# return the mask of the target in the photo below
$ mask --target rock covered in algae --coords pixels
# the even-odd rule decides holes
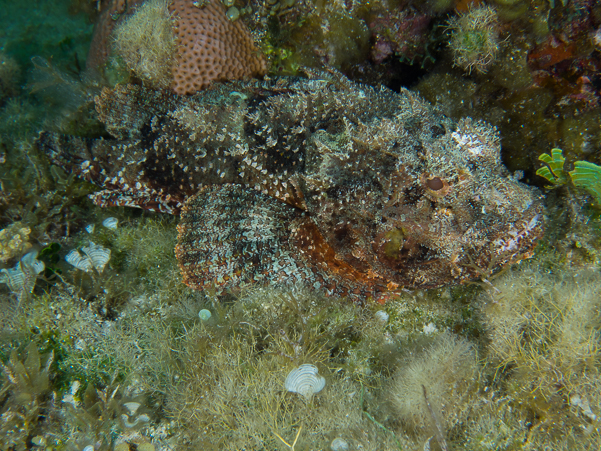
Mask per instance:
[[[332,294],[380,298],[405,288],[430,288],[484,276],[529,254],[542,231],[542,208],[537,191],[517,181],[501,163],[499,137],[494,127],[467,119],[454,123],[413,93],[357,84],[338,74],[313,74],[310,79],[282,78],[215,85],[200,95],[185,97],[132,85],[106,89],[96,100],[97,112],[114,139],[92,140],[43,132],[37,143],[53,160],[103,188],[92,197],[99,206],[133,206],[182,215],[176,252],[185,283],[197,290],[214,285],[229,289],[255,282],[276,284],[302,282]]]
[[[18,222],[16,222],[5,228],[0,231],[0,262],[4,263],[13,258],[20,255],[31,247],[29,240],[30,228],[25,226]]]

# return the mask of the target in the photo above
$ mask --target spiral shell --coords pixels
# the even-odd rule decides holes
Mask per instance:
[[[339,437],[337,437],[332,441],[330,445],[330,449],[333,451],[348,451],[349,449],[349,445],[347,441]]]
[[[311,364],[303,364],[291,371],[288,375],[285,382],[285,387],[287,391],[297,393],[309,399],[314,394],[320,392],[325,386],[325,378],[324,378],[318,374],[318,368]]]

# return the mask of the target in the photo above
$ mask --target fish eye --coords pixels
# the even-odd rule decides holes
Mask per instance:
[[[420,178],[422,186],[424,187],[426,192],[426,196],[432,200],[436,200],[445,196],[451,191],[451,187],[448,182],[448,181],[441,177],[432,175],[428,175],[427,173],[423,173]]]
[[[440,177],[434,177],[432,178],[427,180],[426,184],[427,184],[428,188],[429,188],[434,191],[438,191],[442,189],[444,187],[444,183]]]

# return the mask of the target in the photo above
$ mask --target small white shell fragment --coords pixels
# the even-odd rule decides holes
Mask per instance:
[[[339,437],[337,437],[332,441],[330,445],[330,449],[333,451],[345,451],[349,450],[349,445],[347,441]]]
[[[87,233],[91,234],[93,233],[95,229],[95,225],[94,224],[90,224],[86,226],[85,229]]]
[[[123,404],[129,412],[129,415],[134,415],[137,411],[141,404],[137,402],[127,402]]]
[[[62,402],[65,403],[71,404],[73,407],[78,408],[81,402],[76,399],[76,394],[81,384],[79,381],[73,381],[69,389],[68,393],[65,394],[62,399]]]
[[[102,223],[103,226],[110,229],[115,230],[118,226],[118,219],[114,217],[110,217],[105,219],[104,220]]]
[[[426,335],[430,335],[434,333],[438,332],[437,326],[432,323],[430,323],[428,324],[423,326],[423,333]]]
[[[83,247],[82,250],[87,256],[91,262],[93,266],[99,273],[103,272],[104,268],[110,259],[111,252],[110,249],[104,247],[91,242],[88,247]]]
[[[31,441],[32,443],[37,446],[43,446],[46,442],[45,438],[42,436],[36,436],[31,439]]]
[[[577,395],[575,395],[570,397],[570,404],[573,406],[582,408],[582,413],[586,416],[593,421],[596,421],[597,417],[592,411],[589,404],[588,400]]]
[[[318,374],[318,368],[311,364],[303,364],[292,370],[288,375],[285,382],[285,387],[287,391],[297,393],[308,399],[314,394],[320,392],[325,387],[326,379]]]
[[[383,310],[379,310],[374,315],[377,320],[382,323],[385,324],[387,323],[389,318],[389,314],[385,311]]]
[[[202,309],[199,313],[199,317],[202,321],[206,321],[210,319],[211,317],[212,316],[210,311],[206,309]]]
[[[89,446],[84,447],[82,451],[94,451],[94,447],[91,445],[87,445]]]
[[[140,423],[147,423],[150,421],[150,417],[148,415],[144,414],[138,416],[133,420],[135,421],[130,421],[128,415],[122,413],[121,417],[124,424],[126,428],[132,428],[139,424]]]
[[[78,250],[72,250],[65,256],[65,260],[74,267],[83,271],[88,272],[92,269],[93,265],[89,258],[86,256],[82,256]]]

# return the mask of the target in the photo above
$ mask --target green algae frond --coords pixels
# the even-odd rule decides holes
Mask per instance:
[[[536,174],[544,178],[556,186],[566,185],[569,179],[575,187],[583,189],[589,193],[594,199],[597,205],[601,205],[601,167],[593,163],[585,161],[575,161],[573,170],[568,172],[564,170],[565,159],[561,149],[553,148],[550,154],[543,154],[539,156],[539,160],[547,164],[536,171]]]
[[[543,154],[539,156],[539,160],[547,164],[536,171],[536,174],[544,178],[555,185],[564,185],[567,181],[566,173],[564,171],[565,158],[563,157],[562,150],[554,147],[551,151],[551,155],[547,154]]]
[[[590,162],[584,161],[577,161],[574,165],[574,170],[569,172],[574,185],[585,190],[594,197],[596,204],[601,204],[601,167]]]

